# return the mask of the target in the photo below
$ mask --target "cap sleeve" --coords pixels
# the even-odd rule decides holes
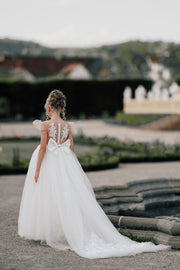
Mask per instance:
[[[42,131],[43,130],[47,130],[47,129],[44,123],[40,120],[35,120],[34,119],[33,124],[38,130]]]

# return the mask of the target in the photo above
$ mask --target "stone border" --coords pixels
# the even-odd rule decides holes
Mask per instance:
[[[145,241],[149,241],[153,240],[156,244],[163,244],[168,245],[175,249],[180,249],[180,223],[163,219],[147,218],[132,217],[126,216],[116,216],[108,215],[109,218],[113,224],[118,230],[121,233],[127,235],[131,235],[133,238],[141,240],[144,237]]]
[[[142,216],[148,208],[151,208],[164,205],[168,206],[168,204],[180,205],[180,179],[160,179],[152,179],[148,180],[134,181],[122,186],[106,186],[98,187],[94,188],[97,200],[107,215],[116,215],[114,216],[123,215],[129,215]]]

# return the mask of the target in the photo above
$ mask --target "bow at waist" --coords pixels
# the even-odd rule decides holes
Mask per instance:
[[[50,149],[50,151],[55,153],[56,155],[60,149],[67,153],[70,153],[70,140],[68,139],[63,143],[62,144],[58,144],[56,141],[51,138],[50,137],[47,147],[49,151]]]

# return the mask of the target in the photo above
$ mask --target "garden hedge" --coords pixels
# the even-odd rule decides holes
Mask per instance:
[[[70,119],[73,116],[79,116],[79,114],[83,113],[87,116],[93,116],[91,115],[100,116],[105,110],[112,116],[117,110],[122,111],[123,109],[123,91],[126,86],[130,86],[133,91],[133,97],[135,89],[140,85],[143,85],[148,91],[152,85],[152,81],[150,80],[140,78],[138,79],[127,79],[105,80],[51,80],[42,82],[30,83],[21,81],[9,82],[0,82],[0,98],[4,97],[10,102],[10,109],[9,116],[13,118],[15,116],[19,114],[23,116],[25,120],[31,117],[38,118],[44,110],[44,104],[47,96],[52,89],[61,89],[67,97],[67,115]]]

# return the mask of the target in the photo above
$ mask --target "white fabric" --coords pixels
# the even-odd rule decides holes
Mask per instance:
[[[41,126],[42,122],[41,120],[35,120],[34,119],[33,124],[38,130],[41,130]]]
[[[65,124],[64,123],[62,128],[61,125],[63,124],[57,121],[53,122],[51,120],[43,122],[40,120],[35,120],[34,119],[33,124],[37,129],[41,131],[42,130],[47,130],[48,134],[48,137],[54,139],[59,145],[59,143],[64,141],[68,136],[69,132],[69,128],[67,122]]]
[[[49,137],[50,137],[55,140],[56,140],[57,130],[54,123],[51,123],[49,129],[48,127],[49,133]]]
[[[170,248],[164,245],[155,245],[149,242],[138,243],[122,235],[118,232],[97,202],[95,195],[89,180],[83,170],[75,154],[70,149],[70,141],[68,138],[63,144],[59,144],[50,137],[40,171],[40,176],[36,184],[34,178],[39,146],[35,150],[30,161],[29,167],[24,186],[20,208],[18,222],[18,234],[26,239],[39,240],[44,241],[50,246],[57,249],[62,250],[70,249],[76,252],[80,256],[92,259],[97,258],[116,257],[133,255],[143,252],[153,252]]]

